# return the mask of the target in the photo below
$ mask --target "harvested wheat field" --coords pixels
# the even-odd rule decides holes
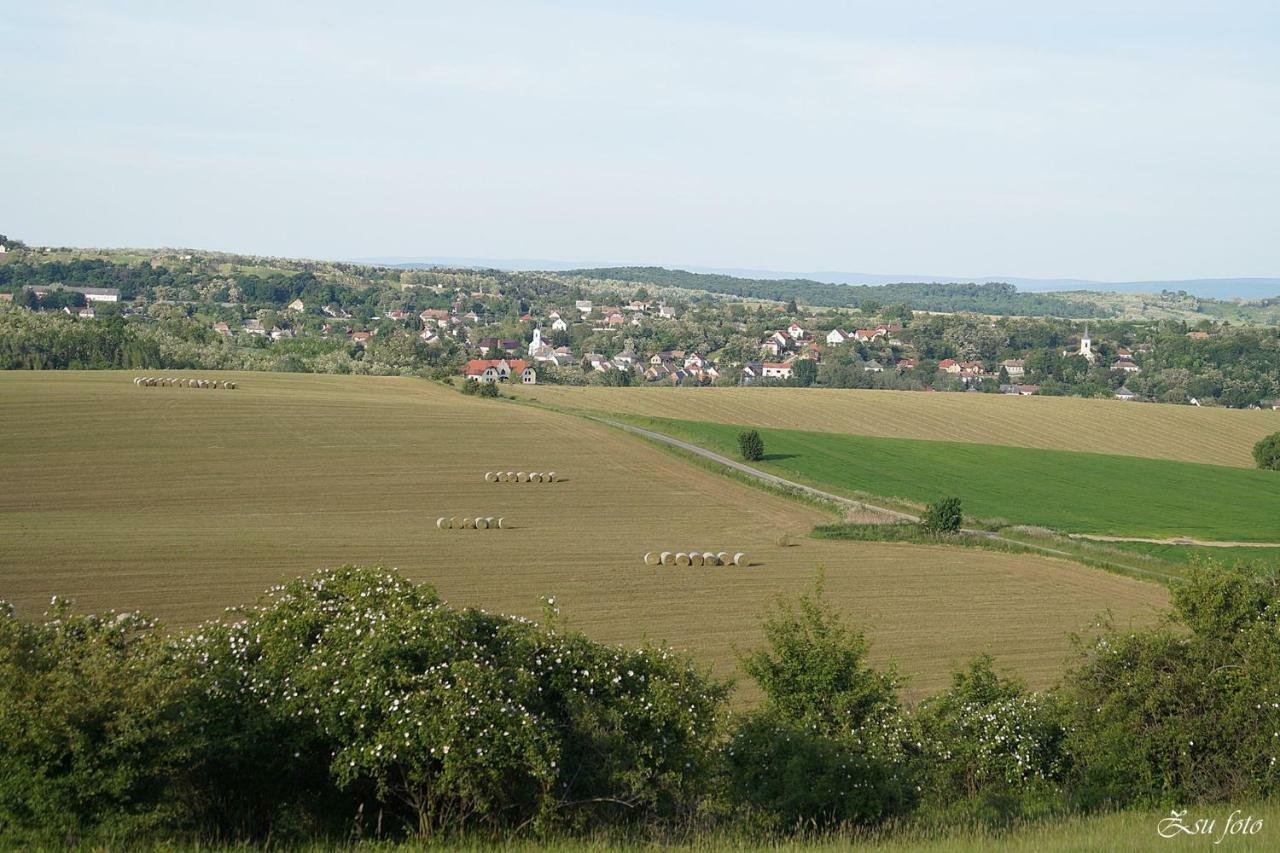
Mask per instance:
[[[567,409],[874,436],[953,441],[1114,454],[1252,468],[1251,448],[1260,438],[1280,430],[1280,412],[1218,409],[1097,399],[815,388],[645,388],[540,386],[514,388],[513,394]]]
[[[339,563],[384,564],[433,584],[452,602],[537,617],[543,595],[555,596],[564,616],[591,635],[606,641],[668,640],[731,673],[734,646],[749,647],[759,638],[759,616],[775,594],[803,590],[822,566],[832,600],[868,627],[877,660],[895,659],[916,691],[943,685],[949,665],[965,655],[988,650],[1038,686],[1053,680],[1069,650],[1066,632],[1085,629],[1094,615],[1109,607],[1120,622],[1148,620],[1167,599],[1162,588],[1061,561],[959,548],[810,540],[802,535],[826,515],[692,466],[629,435],[566,415],[500,400],[479,400],[419,379],[234,373],[235,391],[136,387],[130,373],[0,373],[0,596],[34,617],[54,593],[74,597],[82,609],[141,609],[176,624],[210,618],[285,578]],[[645,552],[694,550],[750,553],[752,567],[645,567]],[[556,484],[486,482],[485,472],[558,472]],[[438,518],[504,518],[504,529],[439,529]],[[784,533],[798,545],[778,545]]]

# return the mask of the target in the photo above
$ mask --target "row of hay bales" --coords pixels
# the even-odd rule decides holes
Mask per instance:
[[[747,554],[740,552],[731,555],[727,552],[680,552],[664,551],[662,552],[649,552],[644,555],[644,563],[649,566],[720,566],[724,565],[745,566],[751,565]]]
[[[238,385],[232,381],[180,378],[135,377],[133,381],[137,387],[184,387],[222,389],[235,389]]]
[[[437,529],[506,529],[507,523],[505,517],[439,517],[436,523]]]
[[[518,483],[524,483],[528,482],[537,483],[545,482],[550,483],[557,482],[557,475],[555,471],[546,473],[537,472],[527,473],[522,471],[518,472],[498,472],[490,471],[485,474],[485,481],[492,483],[501,483],[505,482]]]

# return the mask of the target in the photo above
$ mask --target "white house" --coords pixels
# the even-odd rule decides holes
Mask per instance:
[[[300,297],[294,300],[287,306],[288,310],[296,312],[302,312],[304,309],[304,303]]]
[[[1012,379],[1025,375],[1025,360],[1021,359],[1010,359],[999,362],[999,366],[1005,369],[1008,376]]]
[[[761,366],[761,372],[762,378],[789,379],[792,375],[792,367],[790,364],[765,362]]]
[[[521,373],[521,384],[530,385],[536,384],[537,380],[536,371],[533,366],[526,366]]]
[[[551,328],[555,331],[567,331],[569,327],[565,320],[558,316],[552,321]]]
[[[826,342],[831,345],[839,345],[848,341],[852,336],[843,330],[839,329],[834,329],[826,334]]]
[[[588,314],[592,311],[593,305],[592,301],[588,300],[577,300],[575,303],[575,307],[580,313],[584,315]]]
[[[803,339],[806,335],[805,330],[796,323],[794,322],[787,327],[787,333],[792,339],[799,340]]]

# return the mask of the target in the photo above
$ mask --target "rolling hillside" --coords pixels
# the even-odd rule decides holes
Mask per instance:
[[[441,386],[412,379],[239,373],[237,391],[135,387],[125,372],[0,373],[0,482],[0,595],[35,616],[54,593],[73,596],[83,609],[138,608],[175,623],[193,623],[251,598],[271,583],[321,567],[348,562],[396,566],[415,579],[433,582],[450,601],[532,616],[541,613],[541,595],[553,595],[571,621],[602,641],[667,640],[730,672],[734,649],[757,641],[759,616],[773,595],[803,589],[822,566],[831,599],[869,627],[877,660],[896,659],[917,691],[940,687],[956,659],[986,649],[1039,686],[1054,680],[1069,649],[1066,632],[1085,629],[1096,614],[1109,607],[1121,622],[1147,619],[1167,598],[1162,588],[1054,559],[915,545],[818,541],[801,536],[826,515],[694,467],[633,437],[570,416],[505,402],[470,399]],[[666,549],[748,550],[755,560],[749,568],[649,569],[639,559],[646,550]],[[439,531],[437,515],[506,515],[515,530]],[[568,480],[558,484],[486,484],[482,474],[491,469],[555,470]],[[790,548],[778,544],[782,534],[796,535]]]
[[[1280,477],[1273,472],[1121,456],[962,443],[858,436],[795,430],[763,429],[766,456],[759,465],[774,474],[853,495],[860,493],[899,499],[920,505],[949,496],[960,497],[968,514],[981,518],[1000,518],[1011,524],[1042,526],[1065,532],[1140,537],[1189,537],[1210,540],[1280,542]],[[736,455],[739,426],[700,422],[632,417],[641,426],[687,440],[728,456]]]
[[[513,388],[512,393],[554,406],[577,410],[840,433],[1092,452],[1252,468],[1251,448],[1259,438],[1280,430],[1280,413],[1127,403],[1096,399],[807,388],[637,388],[543,386]]]

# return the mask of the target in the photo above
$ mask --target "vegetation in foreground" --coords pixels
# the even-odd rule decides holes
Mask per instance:
[[[1049,817],[1121,808],[1251,802],[1274,795],[1280,780],[1274,731],[1280,729],[1280,582],[1230,571],[1198,568],[1176,592],[1166,622],[1141,633],[1107,628],[1082,647],[1078,665],[1055,690],[1038,694],[996,672],[989,658],[977,658],[956,672],[950,688],[909,708],[898,699],[896,673],[867,664],[868,641],[827,604],[820,589],[777,605],[765,622],[766,645],[742,658],[764,700],[738,716],[726,712],[727,687],[667,648],[625,650],[561,629],[551,599],[542,624],[447,606],[433,591],[385,570],[345,567],[273,588],[256,604],[194,629],[168,633],[138,614],[77,615],[59,599],[40,622],[22,622],[7,604],[0,612],[0,838],[10,844],[189,839],[302,841],[358,837],[429,838],[609,837],[657,840],[720,832],[761,840],[886,827],[999,827]]]
[[[1129,457],[1010,447],[770,429],[760,431],[769,451],[760,462],[764,469],[792,479],[853,494],[882,496],[924,504],[948,495],[959,497],[974,517],[1080,533],[1160,537],[1184,536],[1231,541],[1280,541],[1280,478],[1269,472]],[[727,455],[735,453],[739,426],[630,416],[629,421],[694,442]]]

